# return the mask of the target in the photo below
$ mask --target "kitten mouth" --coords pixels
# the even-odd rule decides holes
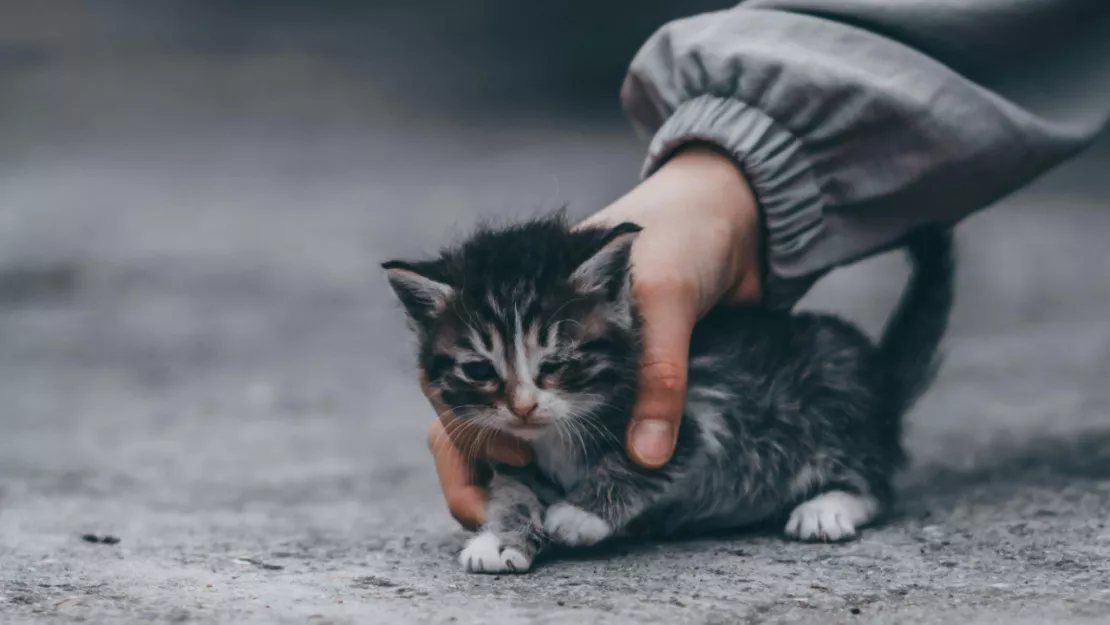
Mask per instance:
[[[548,423],[538,423],[528,422],[530,423],[513,424],[508,427],[509,432],[513,435],[524,439],[534,438],[540,435],[547,427]]]

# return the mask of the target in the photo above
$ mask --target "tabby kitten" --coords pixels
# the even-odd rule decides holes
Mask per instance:
[[[630,293],[629,250],[641,228],[633,224],[574,230],[560,216],[478,233],[433,260],[382,264],[419,340],[419,363],[430,385],[465,425],[503,430],[532,444],[535,463],[525,469],[494,465],[486,524],[458,556],[467,571],[478,573],[525,572],[545,545],[589,546],[614,536],[658,536],[726,530],[780,519],[791,539],[835,542],[855,537],[859,528],[873,521],[892,500],[891,474],[903,463],[901,417],[931,381],[952,301],[953,266],[948,231],[928,228],[907,238],[914,269],[912,280],[878,347],[851,324],[829,315],[769,311],[757,308],[717,308],[701,321],[692,334],[686,404],[674,459],[661,470],[642,470],[627,457],[622,443],[636,392],[636,370],[640,349],[640,321]]]

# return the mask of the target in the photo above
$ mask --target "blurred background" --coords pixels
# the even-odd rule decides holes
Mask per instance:
[[[1053,588],[1080,588],[1106,566],[1103,520],[1110,511],[1110,316],[1110,139],[962,226],[959,302],[941,382],[911,418],[908,437],[915,464],[905,480],[914,517],[859,548],[831,594],[796,585],[785,553],[804,553],[772,541],[745,543],[749,560],[714,565],[748,599],[679,605],[664,599],[707,590],[699,566],[728,557],[711,546],[671,553],[664,571],[650,554],[575,567],[599,579],[588,592],[559,577],[539,596],[517,583],[504,593],[455,576],[451,555],[462,539],[443,510],[423,439],[431,414],[417,390],[410,340],[377,264],[387,258],[427,254],[483,218],[529,215],[566,203],[579,216],[598,209],[634,184],[644,147],[621,116],[617,96],[624,68],[645,38],[668,19],[733,4],[708,0],[616,2],[423,1],[296,2],[0,0],[0,614],[234,620],[273,606],[301,619],[320,613],[337,622],[369,614],[482,621],[470,601],[493,601],[507,618],[550,613],[554,596],[592,618],[678,619],[685,613],[737,615],[790,589],[819,607],[858,587],[881,559],[889,584],[917,585],[917,565],[881,554],[882,546],[926,541],[923,527],[948,527],[944,540],[971,552],[1012,549],[1004,564],[960,560],[919,592],[922,601],[987,596],[967,609],[1010,610],[1038,600],[1060,611],[1104,605],[1091,595],[987,593],[980,565],[1018,585],[1055,561]],[[1081,24],[1044,24],[1006,52],[1025,58],[1020,76],[991,75],[988,86],[1044,111],[1092,111],[1110,92],[1110,27],[1092,14]],[[881,325],[906,276],[901,258],[892,254],[832,274],[803,304],[842,312],[874,332]],[[87,531],[122,536],[121,548],[108,552],[75,539]],[[1023,540],[1008,529],[1031,509],[1042,514]],[[1061,62],[1049,63],[1027,43],[1051,41]],[[279,562],[281,573],[240,562],[240,556]],[[738,582],[757,561],[761,583]],[[984,531],[1009,547],[978,545]]]

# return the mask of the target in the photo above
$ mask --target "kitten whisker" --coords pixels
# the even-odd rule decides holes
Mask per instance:
[[[550,316],[554,318],[565,308],[571,304],[586,300],[588,298],[582,297],[577,297],[568,300],[560,305]],[[566,318],[565,319],[561,319],[555,322],[556,324],[561,322],[565,320],[575,321],[577,324],[577,320]]]
[[[462,438],[472,429],[477,428],[473,421],[466,420],[455,420],[450,422],[444,427],[448,435],[445,439],[439,441],[440,445],[433,450],[433,454],[438,456],[443,450],[443,445],[449,444],[458,448],[455,442],[455,438]]]
[[[656,471],[642,470],[626,452],[624,441],[638,391],[637,372],[644,344],[638,311],[629,291],[634,224],[577,229],[557,216],[485,231],[425,262],[384,264],[420,341],[422,371],[485,357],[496,369],[487,376],[443,375],[431,383],[441,394],[499,405],[453,405],[454,420],[441,413],[447,435],[435,442],[437,454],[453,444],[471,464],[505,434],[520,433],[502,405],[522,399],[535,402],[534,465],[510,472],[495,465],[484,533],[466,547],[459,561],[471,571],[524,572],[548,542],[584,547],[639,527],[658,535],[739,528],[781,516],[787,520],[783,533],[800,540],[840,541],[853,538],[892,502],[892,475],[906,461],[901,445],[902,417],[931,383],[953,296],[953,263],[949,232],[931,227],[907,236],[914,277],[877,345],[851,323],[820,313],[795,314],[758,307],[717,307],[698,321],[690,337],[688,396],[671,461]],[[544,508],[549,484],[563,501]]]
[[[603,424],[599,422],[596,416],[588,414],[581,417],[583,424],[594,429],[597,433],[601,435],[603,442],[609,442],[620,445],[620,441],[612,432],[605,428]]]

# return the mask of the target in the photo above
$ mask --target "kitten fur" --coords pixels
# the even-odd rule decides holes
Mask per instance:
[[[789,538],[811,541],[847,541],[886,509],[893,499],[891,476],[905,462],[901,442],[901,417],[932,381],[953,298],[953,264],[949,231],[927,227],[905,239],[913,267],[911,281],[877,347],[856,327],[831,315],[720,307],[702,319],[692,334],[685,410],[673,459],[659,471],[638,468],[624,452],[625,433],[636,394],[636,371],[640,348],[640,320],[630,294],[629,250],[641,228],[632,224],[572,231],[562,215],[481,231],[431,260],[382,264],[419,340],[419,363],[430,385],[458,417],[451,427],[498,428],[530,442],[536,461],[527,468],[493,465],[486,524],[458,556],[464,569],[477,573],[525,572],[546,545],[589,546],[615,536],[666,536],[723,531],[779,520]]]

